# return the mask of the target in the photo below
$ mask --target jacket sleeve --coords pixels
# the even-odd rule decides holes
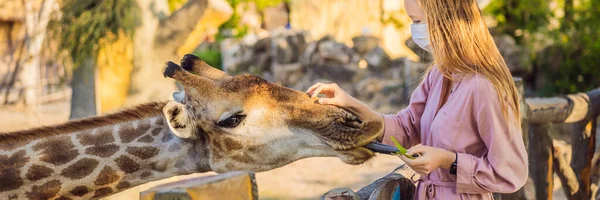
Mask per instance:
[[[491,83],[487,82],[477,86],[474,92],[474,105],[473,114],[476,118],[476,125],[480,136],[487,148],[487,154],[482,157],[478,157],[468,154],[462,153],[458,153],[457,162],[457,193],[487,193],[491,192],[500,193],[511,193],[520,189],[525,183],[528,177],[528,159],[522,136],[522,132],[513,114],[515,111],[509,108],[508,113],[509,122],[504,116],[502,112],[496,91]]]
[[[384,119],[384,129],[382,143],[393,146],[395,146],[390,136],[392,136],[407,149],[420,143],[420,133],[421,117],[424,111],[432,83],[433,75],[436,69],[431,69],[427,75],[417,88],[412,93],[409,104],[406,108],[400,111],[396,114],[382,115]]]

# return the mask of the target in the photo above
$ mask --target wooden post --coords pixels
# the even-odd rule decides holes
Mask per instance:
[[[561,181],[563,189],[567,198],[569,199],[573,199],[573,195],[579,190],[579,184],[577,178],[577,176],[573,170],[570,166],[562,152],[565,148],[556,142],[554,145],[554,165],[555,171]]]
[[[573,195],[573,199],[590,199],[592,194],[590,186],[591,186],[591,170],[592,160],[595,149],[595,134],[596,124],[595,120],[585,120],[573,124],[574,128],[572,129],[576,131],[574,131],[572,137],[572,152],[574,156],[571,161],[571,166],[576,175],[579,182],[579,190]]]
[[[521,126],[523,137],[524,143],[526,147],[526,149],[528,149],[529,143],[528,135],[529,135],[528,129],[530,110],[528,105],[525,101],[524,90],[524,83],[522,78],[520,77],[514,77],[513,79],[516,87],[519,93],[519,97],[521,113]]]
[[[529,150],[528,154],[529,158],[529,172],[535,184],[536,199],[546,199],[551,200],[553,192],[553,148],[552,139],[549,132],[550,128],[550,124],[537,124],[529,126],[529,141],[537,141],[529,143]]]
[[[523,137],[524,142],[526,149],[529,149],[529,122],[528,117],[530,112],[529,107],[525,102],[524,91],[524,83],[522,77],[512,77],[519,93],[519,97],[521,110],[521,126]],[[531,192],[525,189],[533,187],[533,183],[531,181],[527,181],[525,186],[520,189],[514,193],[508,194],[495,194],[494,199],[501,200],[499,199],[521,200],[532,199],[536,194],[527,194]],[[530,173],[530,179],[531,177],[531,171]]]
[[[231,172],[210,176],[198,177],[170,183],[162,184],[144,191],[140,195],[140,200],[161,200],[184,199],[204,200],[217,199],[240,200],[258,200],[258,195],[255,177],[253,172],[244,172],[238,171],[236,172]]]

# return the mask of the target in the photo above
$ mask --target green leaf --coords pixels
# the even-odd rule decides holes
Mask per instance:
[[[395,144],[399,150],[399,151],[394,154],[398,155],[402,155],[405,156],[410,159],[414,159],[415,158],[410,155],[405,154],[407,153],[407,149],[405,148],[398,142],[397,141],[393,136],[390,136],[391,139]]]

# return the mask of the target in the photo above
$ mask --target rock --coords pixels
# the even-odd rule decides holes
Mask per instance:
[[[264,72],[272,70],[271,69],[272,62],[271,43],[271,39],[270,37],[266,37],[259,40],[252,46],[250,47],[252,52],[251,61],[251,65],[260,72]]]
[[[342,43],[336,42],[329,37],[325,37],[316,42],[309,44],[301,57],[301,63],[309,69],[314,74],[326,79],[336,82],[347,82],[352,80],[358,69],[358,62],[360,58],[357,55],[353,50]]]
[[[342,43],[340,43],[333,41],[329,40],[327,41],[323,41],[318,44],[318,50],[317,54],[320,58],[320,64],[346,64],[350,63],[352,54],[352,50]]]
[[[253,57],[253,53],[249,47],[243,46],[241,42],[236,39],[230,38],[221,41],[220,48],[222,60],[222,65],[223,71],[230,73],[235,74],[241,71],[247,71],[250,65],[251,61]]]
[[[402,58],[398,58],[391,61],[390,67],[391,68],[384,73],[384,78],[389,79],[404,79],[404,69],[406,61],[404,61],[408,58],[403,57]]]
[[[404,83],[402,79],[386,79],[370,77],[364,79],[353,85],[353,96],[362,101],[367,103],[373,108],[379,110],[385,110],[391,113],[395,113],[406,103],[404,100]]]
[[[389,56],[385,51],[384,49],[378,46],[377,46],[367,53],[364,57],[368,64],[368,68],[374,68],[382,70],[384,70],[390,67],[392,61],[391,60]]]
[[[320,200],[358,200],[360,199],[358,195],[355,192],[348,188],[336,188],[334,189],[329,191],[323,195],[321,196]]]
[[[430,65],[425,63],[419,62],[415,62],[408,59],[405,59],[404,72],[404,87],[405,85],[404,94],[404,102],[408,102],[411,94],[421,82],[422,78],[425,74],[425,72]]]
[[[351,81],[356,73],[358,66],[354,65],[350,65],[338,64],[336,65],[322,65],[318,67],[312,68],[310,68],[310,70],[322,77],[330,80],[334,82],[347,82]]]
[[[524,48],[517,45],[515,39],[508,35],[504,34],[505,35],[495,36],[493,37],[496,44],[501,54],[504,58],[511,73],[515,76],[525,77],[532,73],[532,69],[530,57]]]
[[[371,51],[375,48],[379,46],[379,38],[372,36],[359,36],[352,38],[353,43],[354,47],[353,47],[355,51],[361,55]]]
[[[271,69],[273,74],[274,81],[284,86],[289,86],[299,82],[304,77],[305,73],[306,72],[304,67],[299,63],[283,64],[277,63],[273,63],[273,65]]]
[[[286,64],[298,62],[300,56],[306,47],[307,43],[306,33],[298,31],[282,29],[281,28],[276,30],[272,31],[272,35],[271,45],[273,48],[272,55],[276,62],[282,64]]]
[[[312,63],[316,63],[317,62],[316,60],[317,58],[312,55],[316,55],[318,44],[319,42],[308,43],[305,50],[302,54],[299,59],[300,59],[299,61],[302,65],[306,66],[310,66]],[[315,60],[312,59],[314,58]]]
[[[355,86],[355,88],[357,96],[354,96],[359,99],[370,100],[376,95],[376,93],[380,92],[383,87],[383,83],[379,79],[375,78],[368,78],[358,82]]]
[[[413,41],[412,37],[409,37],[405,42],[406,46],[410,49],[419,57],[421,62],[432,62],[433,60],[433,55],[420,47]]]

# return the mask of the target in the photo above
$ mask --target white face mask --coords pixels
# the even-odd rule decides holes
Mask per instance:
[[[411,24],[411,32],[413,40],[418,46],[425,50],[429,52],[431,52],[431,46],[428,32],[428,28],[427,24]]]

